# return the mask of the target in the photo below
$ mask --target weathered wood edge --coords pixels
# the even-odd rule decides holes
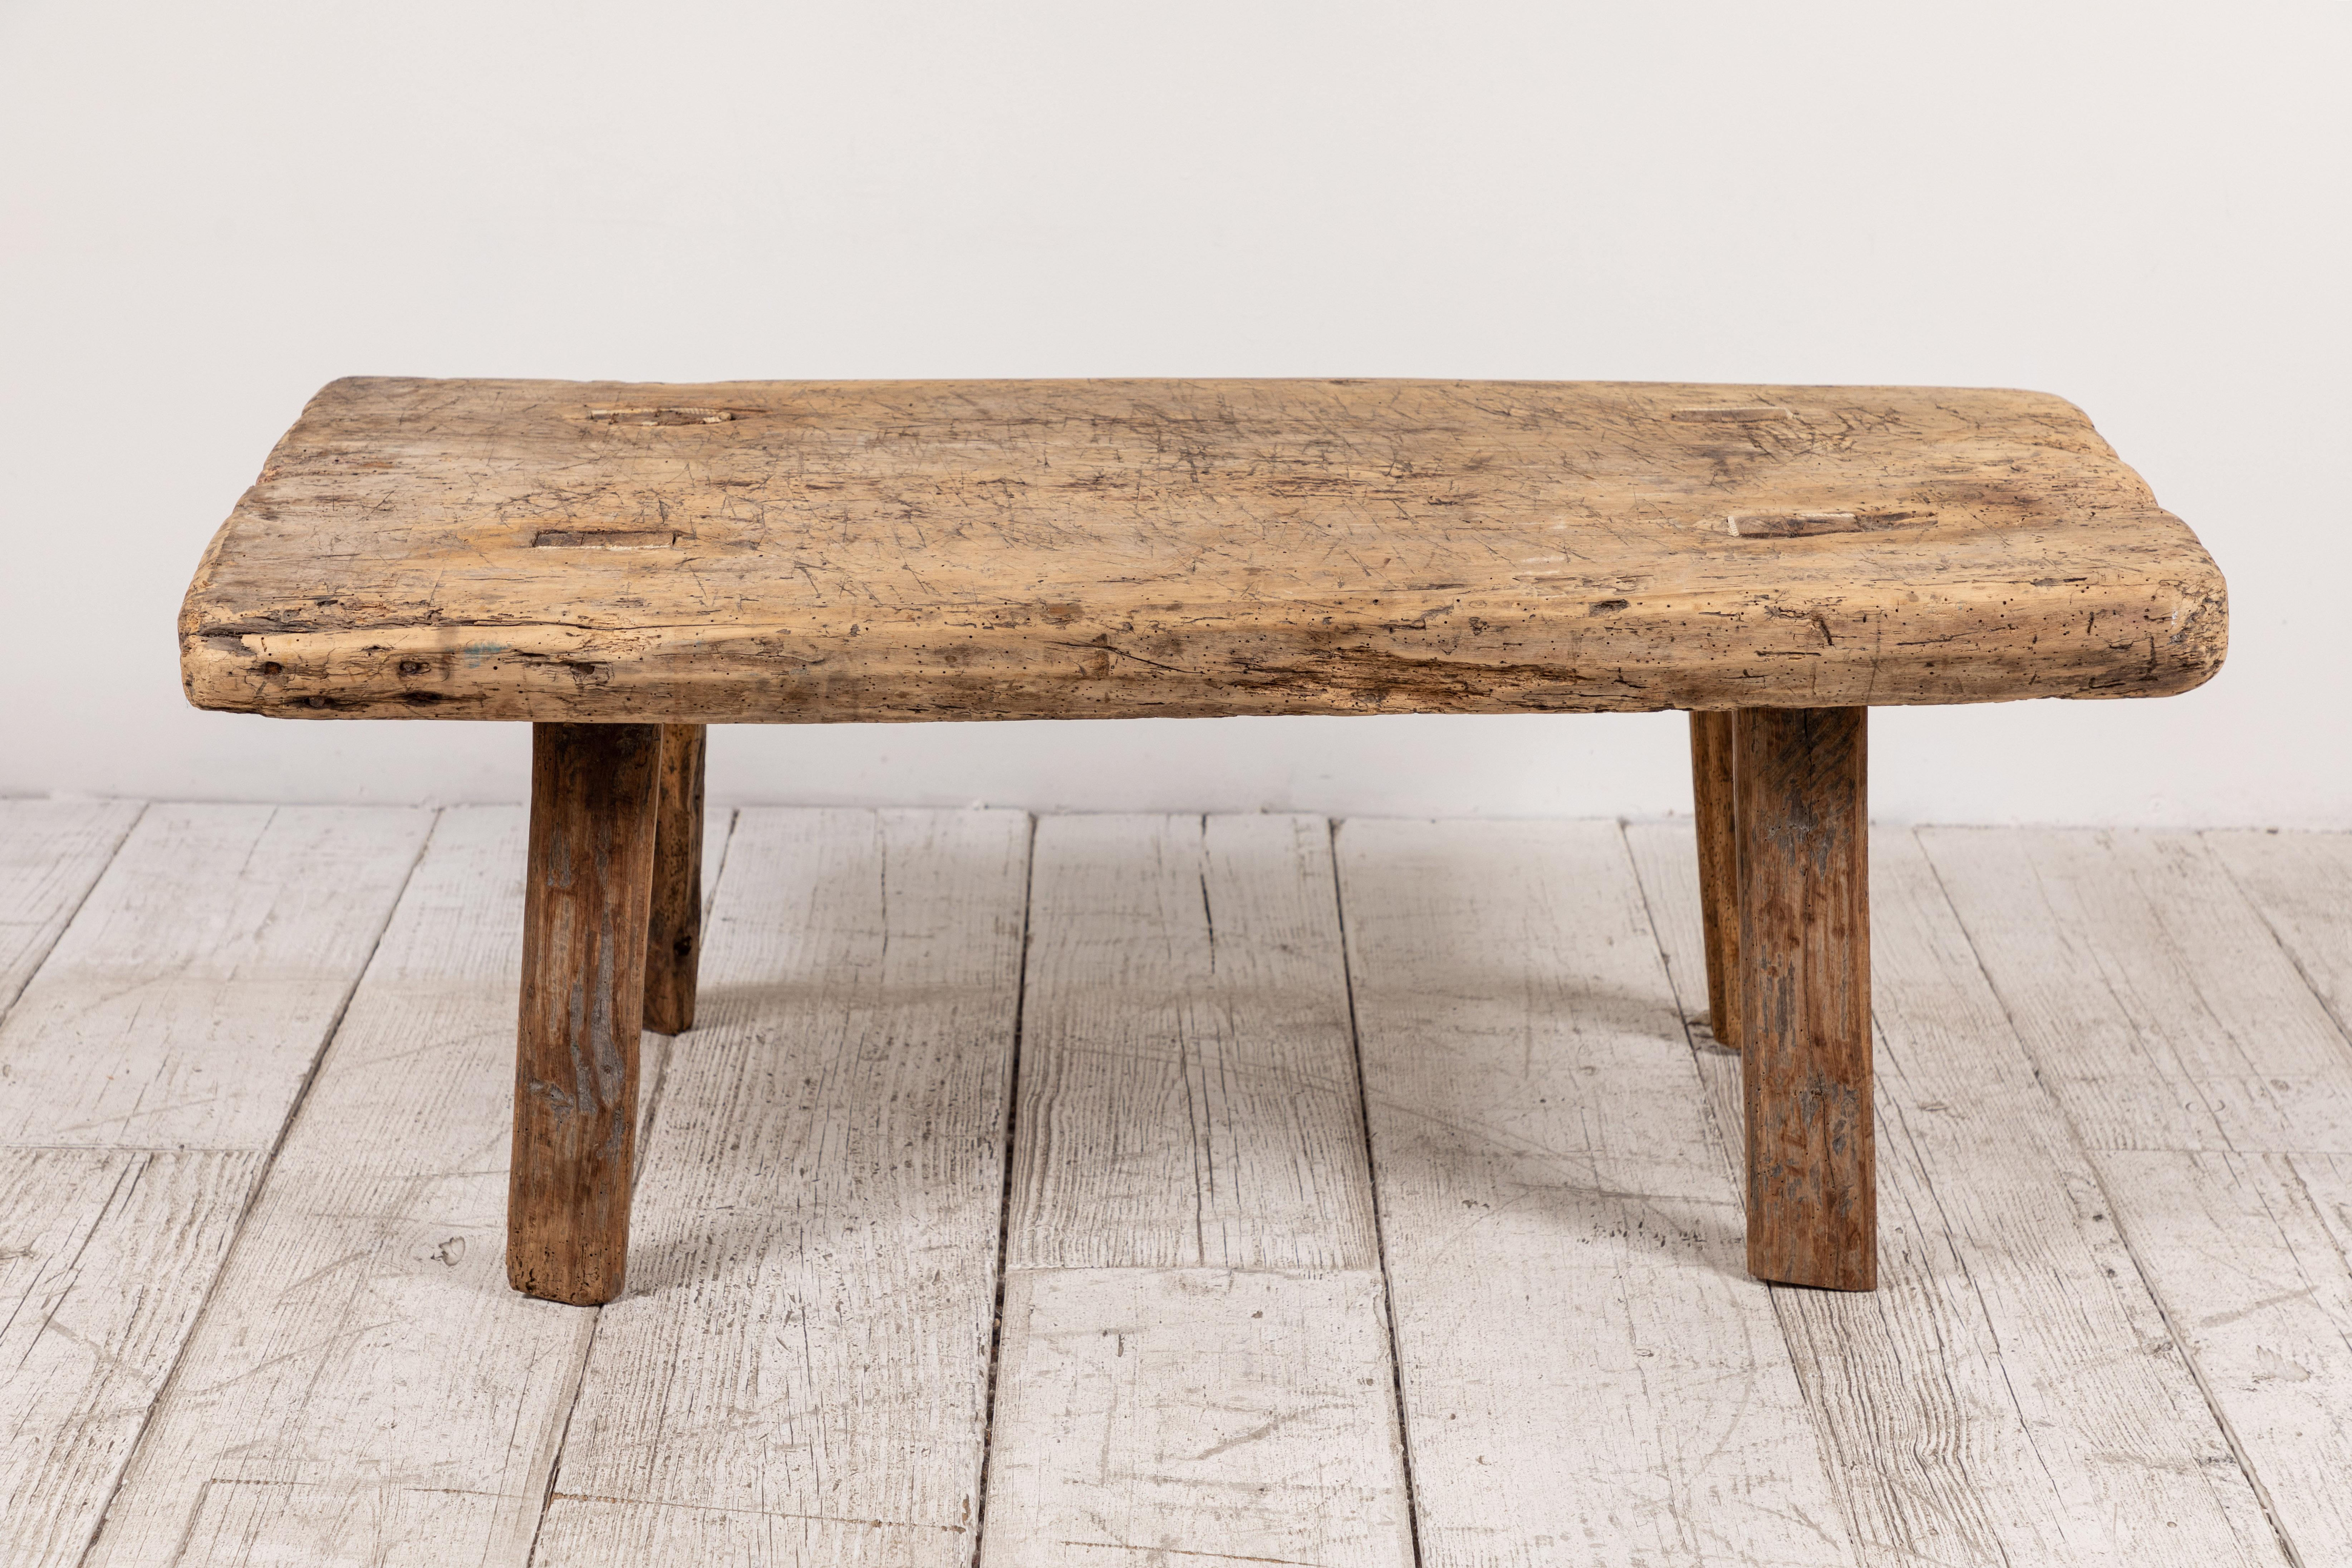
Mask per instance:
[[[1101,642],[1114,672],[1129,664],[1139,673],[1095,676],[1073,655],[1066,672],[1037,668],[1034,632],[971,631],[952,645],[953,661],[911,654],[893,668],[837,684],[807,675],[825,663],[827,643],[803,627],[737,626],[716,637],[705,629],[440,626],[278,635],[189,633],[181,637],[184,688],[196,708],[299,719],[404,719],[591,722],[854,722],[1317,715],[1709,711],[1741,708],[1949,705],[2055,698],[2098,700],[2179,696],[2216,674],[2227,654],[2225,584],[2202,553],[2205,581],[2158,576],[2007,611],[2018,641],[2060,640],[2087,619],[2148,614],[2158,596],[2198,605],[2176,645],[2016,679],[1964,658],[1948,664],[1809,660],[1759,658],[1627,686],[1613,668],[1418,658],[1362,644],[1313,651],[1274,646],[1273,629],[1255,624],[1195,631],[1190,669],[1170,669]],[[457,692],[420,687],[399,673],[400,663],[451,664],[460,645],[493,630],[513,638]],[[1720,607],[1695,602],[1644,633],[1641,616],[1622,617],[1625,632],[1670,646],[1691,617],[1738,614],[1728,596]],[[781,642],[805,648],[748,675],[730,645],[772,649]]]
[[[209,542],[182,605],[179,626],[184,691],[196,708],[280,717],[615,722],[823,722],[1453,712],[1704,711],[1740,708],[1946,705],[2049,697],[2096,700],[2179,695],[2209,681],[2227,658],[2227,583],[2192,529],[2162,507],[2077,406],[2051,394],[1951,388],[2042,398],[2072,414],[2148,500],[2143,521],[2178,531],[2179,548],[2162,566],[2091,584],[1986,580],[1981,609],[2010,620],[2008,644],[2057,650],[2101,619],[2146,615],[2154,599],[2170,598],[2168,651],[2148,637],[2146,658],[2093,658],[2063,668],[2045,652],[2028,679],[1990,673],[1990,658],[1881,658],[1889,626],[1880,625],[1871,658],[1822,660],[1715,655],[1696,672],[1651,670],[1653,684],[1629,687],[1611,658],[1490,660],[1418,657],[1367,617],[1339,645],[1319,629],[1332,603],[1300,601],[1294,626],[1251,615],[1194,617],[1189,671],[1139,658],[1118,646],[1108,626],[1055,626],[1055,646],[1102,646],[1110,679],[1070,658],[1068,671],[1038,669],[1036,628],[972,626],[933,658],[911,649],[899,667],[845,682],[849,693],[795,678],[822,666],[842,629],[801,622],[707,627],[484,624],[393,626],[305,633],[258,632],[206,619],[206,597],[232,529],[260,495],[250,486]],[[1757,610],[1750,595],[1677,595],[1684,607],[1627,605],[1612,621],[1635,643],[1672,647],[1681,627]],[[344,377],[323,386],[272,449],[264,476],[298,445],[314,411],[343,389],[419,378]],[[1527,599],[1466,595],[1454,608],[1485,617],[1538,623]],[[461,645],[476,675],[457,685],[405,678],[403,666],[445,667]],[[540,381],[512,384],[676,392],[676,384]],[[1925,388],[1790,384],[1780,389],[1869,395]],[[1646,390],[1680,383],[1493,383]],[[756,671],[744,674],[744,649],[759,650]],[[1113,377],[1090,384],[1111,387],[1150,384]],[[698,392],[767,383],[711,383]]]

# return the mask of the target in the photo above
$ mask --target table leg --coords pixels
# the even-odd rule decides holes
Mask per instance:
[[[638,1057],[661,752],[661,731],[655,724],[535,724],[508,1247],[509,1281],[526,1295],[577,1304],[607,1302],[619,1293],[625,1275]]]
[[[1866,709],[1740,709],[1735,723],[1740,894],[1741,1026],[1748,1176],[1748,1261],[1752,1275],[1771,1281],[1859,1291],[1875,1287],[1875,1225],[1872,1115],[1865,742]]]
[[[661,725],[661,767],[650,918],[646,942],[644,1027],[673,1036],[692,1028],[696,1005],[702,906],[701,880],[706,727],[699,724]]]
[[[1697,837],[1698,868],[1707,984],[1709,1028],[1718,1045],[1736,1049],[1739,1044],[1738,891],[1735,810],[1734,710],[1690,712],[1690,740]]]

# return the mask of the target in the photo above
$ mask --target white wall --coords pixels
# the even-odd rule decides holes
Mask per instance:
[[[2207,689],[2174,700],[1889,711],[1877,721],[1874,804],[1889,818],[2352,826],[2352,704],[2343,693],[2347,541],[2347,89],[2352,9],[2341,4],[113,4],[19,0],[0,14],[0,793],[439,801],[519,796],[528,744],[517,726],[291,723],[192,712],[177,693],[172,616],[201,546],[311,389],[344,373],[653,378],[1171,374],[1348,374],[1999,384],[2073,397],[2206,540],[2232,582],[2233,655]],[[1687,809],[1677,715],[735,729],[716,741],[722,798],[1523,815]]]

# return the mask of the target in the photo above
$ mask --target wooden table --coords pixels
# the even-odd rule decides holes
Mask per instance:
[[[617,1295],[625,1267],[639,1026],[680,1031],[693,1021],[704,728],[708,723],[1306,714],[1690,710],[1714,1031],[1744,1052],[1749,1269],[1766,1280],[1865,1290],[1874,1283],[1864,757],[1869,706],[2172,695],[2210,678],[2226,647],[2225,585],[2206,552],[2067,402],[2040,394],[1962,389],[1392,381],[740,383],[696,385],[359,378],[325,387],[281,441],[202,560],[181,616],[184,683],[198,707],[292,718],[530,721],[535,732],[510,1213],[509,1277],[528,1294],[587,1304]]]

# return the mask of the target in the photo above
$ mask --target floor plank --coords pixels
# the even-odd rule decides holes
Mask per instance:
[[[217,1479],[206,1483],[185,1534],[182,1556],[171,1562],[236,1563],[243,1568],[436,1568],[471,1562],[483,1542],[504,1539],[515,1500],[502,1495],[458,1489],[383,1486],[358,1489],[344,1484]]]
[[[141,803],[116,801],[0,800],[0,1016],[4,1016],[43,960],[141,814]]]
[[[939,1564],[1409,1563],[1381,1251],[1386,1232],[1426,1564],[2246,1563],[2302,1563],[2351,1562],[2352,1048],[2341,1027],[2352,970],[2352,837],[1951,830],[1880,836],[1875,879],[1885,1286],[1869,1299],[1763,1289],[1744,1279],[1730,1147],[1738,1060],[1677,1035],[1677,1012],[1702,1007],[1686,839],[1665,826],[1356,823],[1339,840],[1377,1161],[1366,1163],[1328,832],[1304,818],[1049,819],[1039,825],[1023,1003],[1024,828],[1012,815],[761,813],[743,900],[713,905],[706,1026],[649,1064],[635,1286],[605,1314],[522,1300],[499,1277],[520,812],[446,812],[424,851],[417,813],[79,805],[29,830],[0,802],[0,980],[25,988],[0,1040],[0,1561],[34,1564],[498,1564],[669,1563]],[[998,1225],[1008,1224],[992,1449],[982,1458]],[[719,813],[705,866],[739,887]]]
[[[1020,813],[743,811],[706,940],[699,1026],[676,1050],[645,1152],[629,1291],[603,1312],[533,1562],[541,1563],[962,1564],[970,1562],[981,1468],[1029,831]]]
[[[583,1363],[594,1316],[516,1296],[505,1282],[501,1249],[526,815],[515,807],[446,811],[364,976],[102,1530],[91,1563],[146,1565],[396,1560],[404,1540],[449,1563],[521,1563],[527,1556],[559,1431]]]
[[[1409,1568],[1414,1560],[1399,1451],[1382,1281],[1375,1270],[1277,1271],[1195,1268],[1024,1270],[1009,1274],[981,1562],[989,1568],[1239,1562],[1378,1568]]]
[[[1328,824],[1312,816],[1063,816],[1041,821],[1034,852],[1002,1351],[982,1560],[990,1568],[1221,1559],[1340,1565],[1411,1564],[1412,1551]]]
[[[51,1300],[0,1386],[0,1428],[13,1431],[0,1504],[5,1560],[13,1564],[75,1563],[81,1556],[224,1257],[292,1105],[404,883],[430,823],[430,813],[377,809],[154,806],[142,815],[0,1027],[0,1146],[10,1152],[7,1213],[40,1235],[86,1226],[69,1265],[16,1277],[30,1295],[0,1301],[17,1325],[45,1292]],[[120,1155],[121,1182],[103,1178]]]
[[[261,1150],[271,1148],[415,860],[433,814],[405,809],[156,805],[143,815],[1,1027],[0,1147],[55,1144]]]
[[[1766,1289],[1745,1278],[1740,1210],[1622,838],[1614,823],[1352,822],[1340,830],[1339,860],[1424,1564],[1640,1564],[1735,1560],[1747,1567],[1854,1563],[1855,1553]]]
[[[2352,1560],[2352,1433],[2342,1414],[2352,1407],[2352,1277],[2344,1223],[2352,1196],[2352,1048],[2210,844],[2192,834],[1935,829],[1920,834],[1984,970],[2048,1084],[2088,1148],[2129,1247],[2287,1541],[2305,1564]]]
[[[6,1312],[0,1340],[0,1558],[14,1568],[76,1563],[179,1349],[204,1288],[216,1273],[265,1157],[251,1152],[153,1152],[54,1148],[0,1150],[0,1300]]]
[[[488,807],[443,813],[110,1512],[89,1568],[186,1568],[257,1563],[478,1564],[518,1568],[527,1561],[560,1435],[583,1367],[596,1313],[526,1299],[507,1287],[502,1250],[527,817],[522,808]],[[640,1118],[655,1105],[667,1040],[646,1037]],[[704,865],[707,884],[721,870],[730,813],[713,813]]]
[[[1378,1260],[1327,823],[1318,816],[1070,816],[1042,818],[1036,843],[1008,1268],[1208,1266],[1286,1269],[1378,1268]]]
[[[2120,1238],[2090,1164],[2009,1026],[1919,847],[1907,832],[1880,828],[1872,847],[1881,1235],[1880,1286],[1874,1298],[1780,1289],[1772,1296],[1867,1562],[1891,1564],[2279,1563],[2277,1541]],[[1693,834],[1688,826],[1658,824],[1627,829],[1682,1007],[1694,1016],[1707,1005]],[[1739,1125],[1739,1058],[1697,1036],[1698,1058],[1719,1125]]]
[[[2255,908],[2292,961],[2330,1012],[2340,1031],[2352,1037],[2352,834],[2242,830],[2208,832],[2203,838]]]

